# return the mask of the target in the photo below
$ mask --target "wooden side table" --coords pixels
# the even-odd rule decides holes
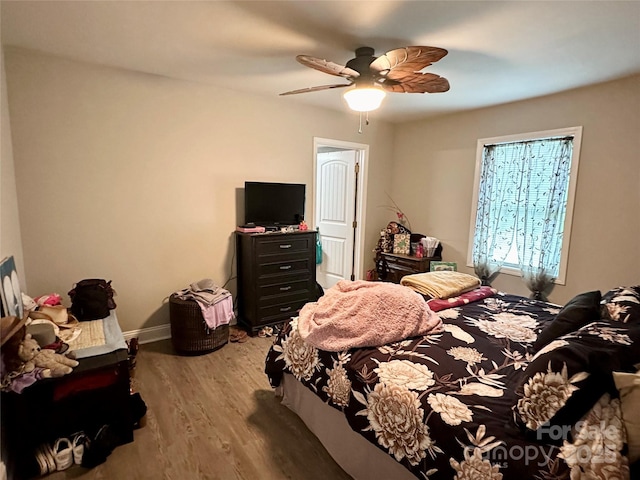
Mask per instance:
[[[382,268],[383,272],[378,272],[380,280],[399,284],[402,277],[406,275],[427,272],[430,270],[430,265],[431,261],[442,261],[442,256],[426,257],[419,258],[414,256],[401,254],[385,253],[380,253],[383,261]],[[386,270],[386,276],[383,275]]]
[[[60,437],[68,438],[81,430],[91,437],[102,425],[109,424],[119,444],[133,442],[133,418],[131,410],[128,358],[126,350],[118,350],[111,353],[79,360],[81,364],[70,374],[60,378],[39,380],[20,394],[13,392],[2,392],[2,421],[6,436],[6,446],[17,478],[32,478],[34,473],[33,469],[36,447],[42,443],[52,444]]]
[[[113,310],[110,316],[112,328],[105,332],[108,342],[113,341],[116,349],[110,352],[83,357],[78,353],[79,365],[69,374],[62,377],[41,379],[23,390],[21,394],[11,391],[0,392],[0,411],[2,420],[3,440],[2,448],[8,452],[9,464],[15,478],[31,478],[36,475],[35,450],[43,443],[53,444],[60,437],[68,438],[81,431],[91,438],[104,425],[108,425],[117,445],[133,442],[134,418],[132,408],[128,354],[127,348],[116,348],[126,344]],[[85,348],[100,351],[102,346]]]

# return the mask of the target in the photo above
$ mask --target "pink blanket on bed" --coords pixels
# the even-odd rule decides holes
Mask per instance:
[[[299,313],[298,329],[302,338],[311,345],[326,351],[341,351],[356,347],[379,346],[409,338],[442,331],[442,321],[429,307],[421,295],[409,288],[392,283],[342,280],[329,290],[316,302],[306,304]]]

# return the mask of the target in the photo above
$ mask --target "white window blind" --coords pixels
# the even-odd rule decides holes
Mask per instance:
[[[518,274],[527,266],[543,264],[559,284],[564,282],[578,163],[578,155],[581,138],[581,126],[575,128],[479,140],[476,164],[476,176],[471,220],[468,265],[473,267],[473,251],[483,245],[489,262],[501,265],[501,272]]]

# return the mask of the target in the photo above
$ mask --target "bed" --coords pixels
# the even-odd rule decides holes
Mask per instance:
[[[267,355],[264,372],[284,404],[298,414],[343,469],[355,479],[471,479],[630,478],[630,465],[638,458],[637,439],[640,429],[629,409],[638,408],[640,346],[640,286],[615,288],[603,295],[598,291],[581,293],[563,307],[540,301],[498,292],[487,287],[475,288],[443,300],[436,299],[426,302],[443,323],[426,334],[377,345],[325,350],[309,342],[310,338],[299,317],[292,318],[279,333]]]

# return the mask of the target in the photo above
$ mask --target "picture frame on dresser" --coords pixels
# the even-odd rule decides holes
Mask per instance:
[[[24,310],[22,298],[22,292],[13,255],[5,258],[0,262],[0,284],[1,316],[15,316],[22,319],[24,315]]]
[[[430,272],[445,271],[457,271],[457,263],[455,262],[432,261],[430,264]]]

